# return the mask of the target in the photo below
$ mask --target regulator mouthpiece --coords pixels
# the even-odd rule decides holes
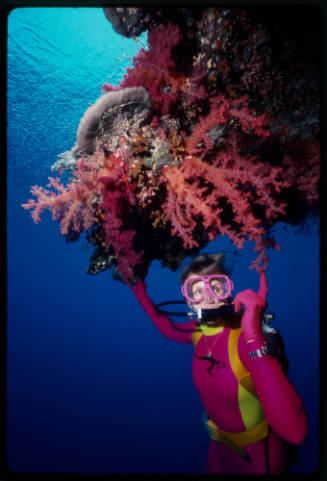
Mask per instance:
[[[233,304],[229,303],[228,303],[214,309],[201,309],[201,307],[198,311],[198,318],[200,322],[200,323],[205,324],[211,321],[215,318],[219,318],[225,320],[227,320],[235,313]]]

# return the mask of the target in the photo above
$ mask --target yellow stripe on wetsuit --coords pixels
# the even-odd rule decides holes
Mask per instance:
[[[241,328],[230,330],[228,342],[228,350],[229,358],[232,370],[239,382],[238,387],[238,402],[240,411],[246,430],[239,433],[222,431],[209,419],[205,421],[210,437],[216,441],[222,442],[243,457],[246,455],[243,446],[257,442],[268,436],[269,430],[269,425],[265,419],[261,404],[258,398],[253,382],[249,373],[241,361],[238,354],[238,340],[241,333]],[[203,333],[198,331],[193,333],[192,338],[193,344],[196,345]]]
[[[241,361],[238,355],[238,340],[241,332],[241,328],[230,331],[228,343],[229,360],[234,373],[239,382],[238,389],[238,398],[240,411],[244,424],[247,429],[250,429],[263,420],[264,416],[262,407],[257,394],[250,374]]]

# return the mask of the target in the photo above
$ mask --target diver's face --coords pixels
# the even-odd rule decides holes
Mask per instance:
[[[219,300],[216,296],[223,295],[223,290],[221,282],[219,279],[215,279],[210,282],[210,288],[208,288],[202,280],[197,281],[192,284],[192,294],[195,299],[204,296],[201,302],[187,302],[189,306],[196,312],[202,309],[215,309],[225,304],[227,300]],[[194,279],[199,277],[199,274],[190,274],[186,279]]]

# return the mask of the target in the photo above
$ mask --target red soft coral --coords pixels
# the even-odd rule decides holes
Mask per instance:
[[[103,200],[99,205],[99,209],[103,211],[104,215],[104,220],[103,227],[105,232],[107,245],[112,247],[116,258],[118,271],[126,282],[132,279],[134,274],[134,268],[141,263],[143,252],[137,252],[133,246],[133,241],[135,234],[135,230],[126,227],[129,218],[132,214],[133,207],[135,200],[131,187],[123,177],[122,179],[118,170],[117,175],[110,177],[100,177],[98,182],[102,183],[102,196]]]
[[[173,47],[177,45],[181,38],[178,26],[174,25],[169,22],[166,27],[160,25],[149,30],[148,37],[149,50],[141,49],[134,59],[134,68],[127,68],[127,73],[120,85],[121,88],[138,86],[142,86],[147,89],[153,101],[155,110],[159,111],[163,115],[168,114],[172,105],[177,100],[177,93],[175,89],[172,89],[171,82],[171,72],[175,67],[172,52]]]
[[[105,241],[108,247],[112,246],[117,262],[117,268],[122,277],[125,282],[129,281],[133,278],[134,272],[134,268],[142,262],[143,251],[136,251],[133,245],[133,241],[136,231],[130,228],[130,222],[133,217],[134,207],[136,202],[135,197],[136,186],[128,181],[128,166],[125,160],[118,154],[112,154],[110,157],[110,167],[103,170],[104,175],[98,178],[98,183],[102,185],[101,190],[102,202],[98,205],[99,210],[103,212],[104,219],[103,228],[105,232]]]
[[[248,107],[246,97],[231,101],[222,95],[210,99],[211,108],[209,113],[206,117],[202,117],[187,140],[186,149],[190,154],[200,154],[201,150],[204,153],[212,147],[212,143],[208,135],[209,131],[218,126],[229,126],[236,123],[244,133],[252,133],[259,137],[265,138],[270,135],[266,128],[266,118],[265,113],[259,116],[255,116],[255,112]],[[203,142],[204,146],[200,146]],[[223,136],[222,141],[225,140]]]

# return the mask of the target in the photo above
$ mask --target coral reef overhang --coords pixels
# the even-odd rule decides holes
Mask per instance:
[[[77,131],[76,142],[71,151],[63,152],[52,168],[59,171],[66,170],[72,178],[66,189],[54,178],[49,183],[58,193],[35,187],[33,192],[39,199],[23,205],[33,211],[33,219],[38,222],[41,211],[48,207],[61,225],[61,233],[70,241],[75,241],[83,230],[87,232],[87,240],[96,247],[87,272],[94,275],[114,266],[115,278],[127,280],[136,276],[145,277],[150,263],[156,258],[172,270],[178,269],[185,257],[192,256],[217,236],[224,234],[240,249],[246,240],[254,240],[257,256],[252,265],[260,272],[267,268],[269,247],[279,247],[273,236],[275,225],[279,222],[302,227],[319,217],[320,146],[320,70],[321,24],[318,10],[302,7],[219,7],[201,8],[161,7],[112,7],[104,9],[116,32],[132,38],[148,29],[148,48],[141,48],[119,85],[103,84],[104,94],[84,113]],[[297,21],[292,20],[295,12]]]

